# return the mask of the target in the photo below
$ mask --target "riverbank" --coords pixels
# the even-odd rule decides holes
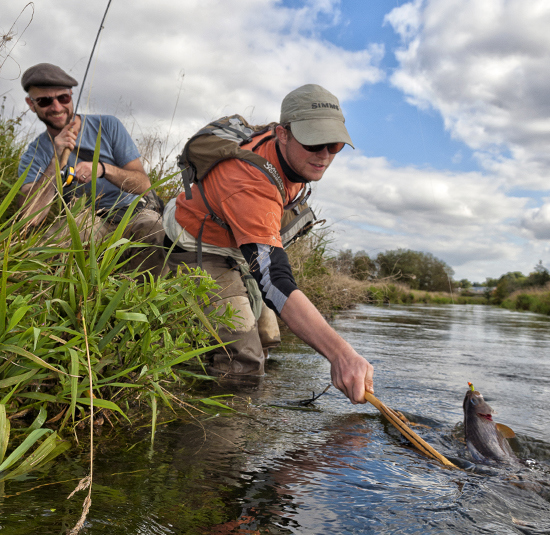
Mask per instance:
[[[71,238],[53,230],[48,220],[38,228],[26,228],[27,219],[15,200],[25,177],[17,178],[17,166],[25,143],[17,135],[18,121],[0,120],[0,266],[0,482],[40,469],[65,451],[73,440],[78,444],[88,433],[93,444],[93,427],[130,420],[136,410],[147,414],[154,440],[159,405],[170,408],[183,401],[170,395],[169,389],[193,384],[203,374],[197,359],[219,340],[217,330],[220,325],[234,326],[234,311],[204,311],[218,285],[199,270],[185,270],[162,280],[128,271],[126,264],[141,246],[122,237],[137,199],[113,233],[97,243],[86,238],[77,223],[83,217],[93,222],[96,216],[94,206],[86,207],[82,198],[69,206],[59,196],[54,202],[51,218],[62,217]],[[186,407],[214,406],[224,408],[219,400],[185,398]],[[184,366],[191,361],[197,362],[196,370],[190,371]],[[56,177],[58,189],[63,189],[59,172]],[[92,175],[96,180],[97,154]]]
[[[540,314],[550,315],[550,284],[548,284],[543,288],[531,288],[515,291],[502,302],[499,306],[511,310],[524,311],[528,311]]]
[[[480,294],[466,291],[434,292],[414,290],[397,278],[389,278],[369,280],[359,280],[336,269],[330,249],[329,230],[321,229],[301,239],[290,247],[287,251],[294,275],[299,287],[308,297],[324,316],[329,318],[340,312],[359,304],[381,305],[386,304],[415,304],[419,303],[440,305],[453,304],[476,305],[490,305],[518,311],[528,311],[550,316],[550,282],[541,287],[528,287],[514,291],[508,295],[489,289]],[[449,279],[449,287],[453,287],[453,281]]]
[[[292,245],[287,251],[297,284],[324,316],[329,318],[340,312],[359,304],[370,304],[374,305],[427,303],[436,304],[467,304],[486,305],[490,303],[485,295],[466,295],[455,292],[430,292],[414,290],[396,278],[386,278],[379,280],[359,280],[335,269],[329,249],[330,244],[327,238],[327,231],[322,230],[311,234]]]

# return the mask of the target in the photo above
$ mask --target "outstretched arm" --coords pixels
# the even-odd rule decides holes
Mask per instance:
[[[365,389],[373,394],[373,366],[354,350],[352,346],[334,331],[307,297],[297,288],[287,256],[283,249],[262,244],[242,244],[240,248],[250,267],[250,272],[258,283],[264,300],[269,307],[273,309],[296,335],[326,358],[331,364],[331,375],[333,384],[340,390],[354,403],[365,403]]]
[[[365,390],[373,394],[373,367],[368,361],[357,353],[350,344],[335,332],[305,295],[299,290],[295,290],[290,294],[280,314],[281,318],[297,336],[329,360],[331,364],[331,375],[333,384],[340,390],[354,403],[365,403]]]

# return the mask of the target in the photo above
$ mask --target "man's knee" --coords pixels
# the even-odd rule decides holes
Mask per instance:
[[[217,307],[220,314],[226,310],[227,305],[230,305],[234,313],[232,321],[236,328],[230,330],[238,334],[243,333],[247,333],[253,330],[257,333],[257,323],[251,308],[247,297],[239,296],[235,296],[223,299],[222,299],[213,303],[213,306]]]
[[[262,346],[265,349],[276,347],[281,343],[281,339],[279,326],[275,312],[269,308],[264,303],[263,305],[261,314],[258,320],[258,331]]]
[[[162,216],[158,213],[152,210],[144,209],[139,212],[131,219],[128,227],[124,234],[127,236],[132,236],[134,240],[151,244],[162,248],[165,234],[162,222]]]

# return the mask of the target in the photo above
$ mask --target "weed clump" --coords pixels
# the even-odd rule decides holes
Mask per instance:
[[[3,195],[0,210],[0,480],[21,475],[44,464],[66,449],[67,430],[77,432],[82,422],[93,422],[104,415],[110,420],[129,420],[128,411],[132,404],[143,403],[150,407],[152,434],[154,438],[158,402],[171,408],[174,401],[166,388],[173,383],[181,387],[203,376],[184,367],[211,348],[213,340],[221,343],[216,331],[219,325],[234,327],[232,309],[205,311],[218,288],[215,282],[199,269],[183,271],[165,278],[155,278],[148,273],[124,272],[126,261],[144,245],[123,238],[133,208],[128,210],[113,233],[97,243],[85,237],[77,223],[81,214],[87,210],[93,221],[96,216],[83,197],[70,207],[59,197],[55,200],[70,232],[70,240],[50,232],[50,224],[29,228],[27,223],[34,215],[25,216],[25,205],[19,210],[15,201],[25,176],[17,177],[18,160],[24,145],[17,142],[17,122],[1,119],[0,124],[0,172]],[[22,447],[11,449],[11,442],[21,442]],[[23,418],[28,426],[15,425]],[[227,406],[215,401],[219,409]],[[56,177],[60,189],[61,175]]]

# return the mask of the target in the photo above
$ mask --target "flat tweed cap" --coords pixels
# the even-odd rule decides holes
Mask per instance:
[[[345,120],[338,99],[331,93],[319,85],[307,84],[296,89],[287,95],[282,102],[281,109],[280,124],[290,123],[291,132],[299,143],[306,145],[316,145],[328,143],[343,142],[353,147],[351,139],[345,125]]]
[[[40,63],[26,70],[21,79],[21,83],[26,93],[31,86],[44,87],[44,86],[73,87],[78,85],[78,82],[59,67],[48,63]]]

